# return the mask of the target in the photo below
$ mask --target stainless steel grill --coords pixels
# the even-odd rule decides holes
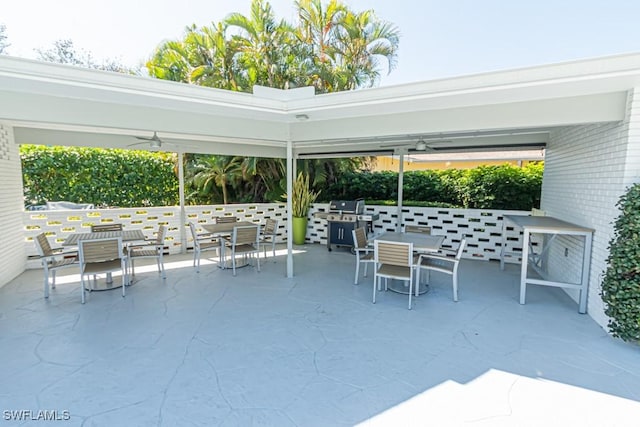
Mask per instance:
[[[358,199],[354,200],[339,200],[330,202],[328,212],[318,212],[314,214],[315,218],[327,219],[327,250],[332,251],[332,245],[349,247],[353,248],[353,243],[352,230],[371,223],[380,217],[376,214],[365,214],[364,211],[365,206],[364,199]]]

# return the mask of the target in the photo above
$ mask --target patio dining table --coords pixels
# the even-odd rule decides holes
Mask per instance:
[[[579,292],[578,311],[582,314],[587,313],[587,302],[592,245],[594,229],[567,222],[557,218],[546,216],[530,216],[504,215],[503,229],[509,224],[522,230],[523,239],[520,285],[520,304],[525,304],[527,285],[541,285],[575,290]],[[555,238],[560,235],[582,237],[584,242],[581,257],[581,265],[580,278],[577,283],[564,280],[549,280],[544,261]],[[551,237],[545,239],[539,253],[535,253],[530,246],[531,234],[539,234]],[[504,261],[506,242],[506,232],[503,230],[503,235],[501,257],[501,267],[504,268]],[[529,276],[529,266],[539,277]]]
[[[225,235],[230,235],[235,227],[242,226],[251,226],[256,224],[246,221],[240,221],[236,222],[223,223],[209,224],[202,224],[201,227],[209,233],[220,236]]]
[[[429,252],[437,252],[440,248],[444,240],[445,236],[430,235],[422,233],[390,232],[386,232],[375,237],[374,240],[407,243],[413,243],[414,252],[424,253]],[[407,294],[409,293],[408,286],[396,287],[392,284],[388,286],[388,289],[398,293]],[[423,286],[420,294],[424,293],[428,291],[428,286]]]

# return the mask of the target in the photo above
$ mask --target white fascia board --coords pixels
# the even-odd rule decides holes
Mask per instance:
[[[271,143],[275,146],[281,145],[288,135],[288,124],[272,121],[241,117],[225,117],[209,114],[204,111],[196,111],[160,108],[156,106],[142,106],[93,101],[89,102],[82,100],[19,92],[0,91],[0,116],[3,120],[20,123],[36,123],[35,127],[46,127],[78,131],[101,130],[105,133],[127,133],[132,136],[143,136],[145,131],[149,133],[156,131],[164,134],[168,133],[192,135],[200,135],[210,139],[229,138]],[[109,128],[122,130],[119,132],[109,132]]]
[[[297,100],[288,103],[288,108],[291,114],[308,114],[311,120],[331,119],[347,116],[366,116],[372,108],[383,108],[390,113],[409,112],[418,109],[441,109],[498,103],[517,102],[572,96],[577,96],[627,90],[640,85],[640,54],[628,54],[601,58],[495,72],[370,89],[319,95],[312,99]]]
[[[91,70],[73,66],[43,62],[5,56],[0,56],[0,89],[4,89],[80,99],[88,101],[107,101],[125,105],[130,104],[155,106],[159,104],[174,108],[206,110],[215,115],[257,117],[268,120],[283,122],[287,120],[286,103],[281,100],[259,97],[249,94],[205,87],[151,78],[97,70]]]
[[[458,108],[418,111],[390,114],[383,110],[375,115],[337,119],[326,121],[310,121],[290,125],[292,139],[302,146],[307,141],[338,141],[353,138],[372,138],[397,135],[422,135],[437,134],[446,139],[448,133],[502,129],[545,128],[590,123],[618,121],[624,119],[627,93],[623,92],[513,103],[484,105]]]

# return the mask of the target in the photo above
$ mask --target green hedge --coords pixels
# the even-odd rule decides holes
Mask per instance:
[[[49,201],[69,201],[77,203],[91,203],[99,207],[114,207],[161,206],[176,205],[178,201],[178,180],[174,171],[174,162],[172,154],[125,150],[92,148],[22,145],[20,149],[26,206],[41,205]]]
[[[621,213],[615,223],[615,234],[609,245],[608,267],[605,272],[601,289],[601,295],[605,305],[605,313],[610,317],[609,328],[613,335],[627,341],[640,343],[640,200],[640,184],[636,184],[630,188],[618,203]]]
[[[22,145],[21,152],[26,206],[44,204],[48,201],[67,201],[113,207],[160,206],[175,205],[178,201],[178,182],[175,170],[175,159],[173,154],[111,149]],[[470,170],[408,171],[404,175],[403,203],[408,206],[428,206],[527,210],[539,206],[543,166],[541,162],[522,168],[508,165],[498,166],[483,166]],[[334,184],[323,187],[319,201],[325,202],[335,199],[350,199],[364,197],[368,204],[394,204],[397,199],[398,172],[352,172],[342,173]],[[240,200],[230,200],[234,203]]]
[[[532,163],[523,168],[510,165],[484,166],[466,170],[420,171],[408,171],[404,173],[403,188],[403,200],[420,202],[427,206],[455,206],[470,208],[529,210],[533,207],[539,207],[543,168],[543,163]],[[392,204],[397,198],[398,173],[386,171],[384,172],[352,172],[341,175],[337,183],[324,190],[321,196],[323,200],[365,198],[368,202],[389,200]]]

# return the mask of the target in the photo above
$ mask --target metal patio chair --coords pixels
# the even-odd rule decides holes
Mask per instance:
[[[267,244],[271,244],[273,256],[274,258],[276,255],[275,249],[278,226],[278,221],[274,219],[266,219],[265,225],[262,229],[260,235],[260,243],[262,244],[264,252],[264,258],[266,259],[267,248]]]
[[[85,276],[90,275],[95,277],[97,274],[121,271],[122,275],[122,296],[125,297],[125,287],[128,282],[128,267],[122,244],[122,237],[111,238],[84,240],[79,241],[79,256],[81,280],[81,288],[82,303],[85,304]]]
[[[215,251],[219,258],[221,254],[220,249],[220,241],[210,233],[197,234],[196,227],[193,222],[189,222],[189,227],[192,235],[194,247],[194,256],[193,265],[198,273],[200,265],[201,253],[207,251]]]
[[[161,275],[163,279],[166,278],[166,274],[163,261],[164,244],[167,228],[163,225],[159,225],[155,239],[149,241],[145,244],[140,245],[134,244],[128,246],[128,255],[130,263],[131,277],[135,277],[135,268],[134,264],[136,259],[151,258],[155,258],[157,263],[158,271]]]
[[[387,290],[387,283],[388,279],[393,279],[408,282],[408,292],[409,298],[408,309],[411,310],[412,306],[413,283],[416,258],[413,253],[413,243],[394,242],[390,241],[374,240],[374,255],[376,266],[373,287],[373,302],[375,305],[376,299],[376,293],[379,288],[379,279],[385,278],[385,290]]]
[[[61,248],[52,248],[45,233],[40,233],[33,239],[39,254],[44,272],[44,297],[49,298],[49,287],[55,288],[55,283],[56,273],[58,270],[78,265],[78,255],[77,251],[64,252]]]
[[[456,303],[458,300],[458,267],[467,241],[463,238],[454,257],[449,257],[440,255],[428,254],[421,254],[417,265],[418,273],[416,282],[418,287],[420,282],[420,270],[426,270],[426,280],[429,281],[429,272],[434,271],[444,273],[452,276],[453,295],[453,299]]]
[[[254,225],[252,226],[242,226],[234,227],[230,242],[227,244],[231,251],[231,257],[233,273],[234,277],[236,274],[236,258],[239,254],[246,258],[250,257],[251,259],[254,253],[256,256],[257,270],[260,271],[259,250],[259,225]]]
[[[365,228],[360,226],[359,228],[352,230],[353,241],[354,245],[353,247],[356,255],[356,266],[354,284],[358,284],[360,264],[364,263],[364,277],[367,277],[367,270],[368,264],[372,264],[375,263],[374,254],[374,248],[368,243]]]

